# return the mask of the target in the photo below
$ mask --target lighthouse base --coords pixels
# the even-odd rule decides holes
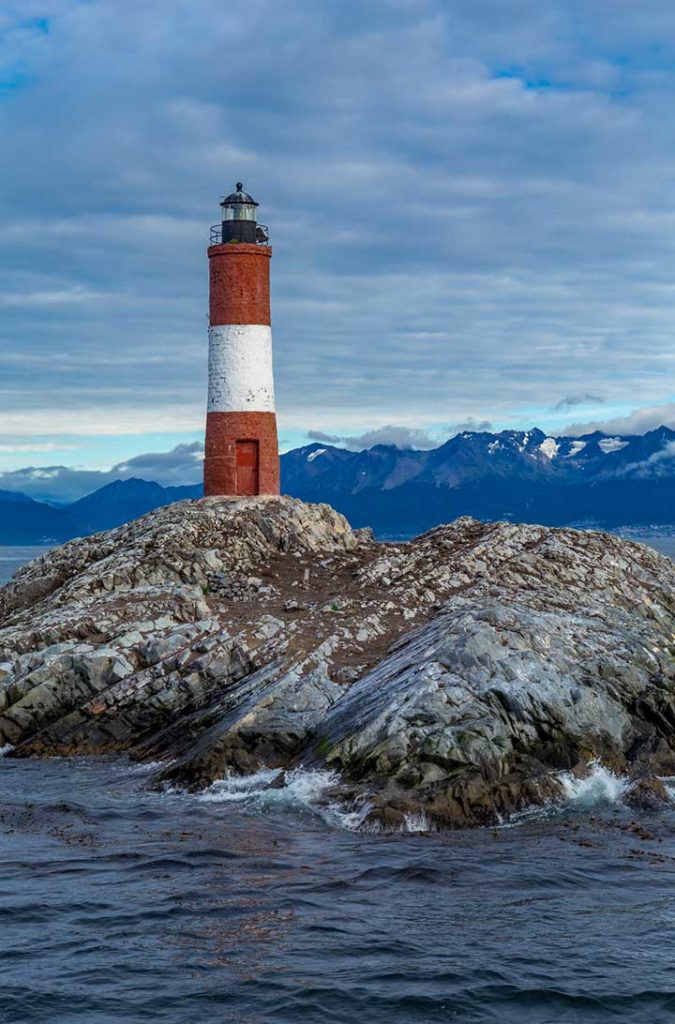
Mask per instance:
[[[204,496],[229,495],[278,495],[280,491],[280,476],[276,416],[274,412],[210,412],[207,416],[204,471]]]

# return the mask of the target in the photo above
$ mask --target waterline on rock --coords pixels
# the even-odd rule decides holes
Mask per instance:
[[[218,780],[197,796],[197,800],[208,803],[236,803],[255,813],[268,813],[276,811],[311,812],[331,827],[348,831],[385,832],[380,824],[365,821],[373,805],[366,801],[354,808],[328,798],[328,794],[340,785],[341,779],[337,772],[323,769],[308,770],[301,767],[291,770],[261,768],[249,776],[231,776]],[[408,832],[431,831],[431,826],[423,814],[406,815],[405,826],[397,831]]]
[[[366,800],[357,806],[349,806],[329,798],[330,791],[339,788],[341,778],[337,772],[323,769],[308,770],[301,767],[291,770],[262,768],[249,776],[229,776],[216,781],[196,797],[204,803],[235,803],[256,814],[279,812],[310,812],[332,827],[348,831],[358,831],[376,834],[430,832],[436,829],[423,812],[406,814],[404,824],[397,828],[389,828],[376,821],[367,821],[372,805]],[[621,803],[631,787],[630,781],[617,775],[599,761],[592,761],[587,776],[577,777],[569,772],[561,772],[558,776],[561,792],[559,799],[528,807],[514,814],[506,821],[500,822],[498,827],[510,828],[540,820],[553,819],[567,813],[584,813]],[[670,784],[675,788],[675,777]]]
[[[631,781],[617,775],[598,760],[589,762],[587,776],[578,777],[567,771],[559,773],[557,778],[561,788],[561,793],[559,799],[550,799],[541,804],[531,805],[512,815],[508,820],[500,821],[498,827],[507,829],[538,821],[558,818],[563,814],[588,812],[622,804],[624,798],[631,788]]]
[[[269,792],[268,785],[281,775],[282,769],[263,769],[247,776],[229,776],[214,782],[196,798],[201,801],[217,803],[257,799],[264,795],[268,796]]]
[[[663,784],[671,800],[675,801],[675,776],[662,776],[658,778]]]

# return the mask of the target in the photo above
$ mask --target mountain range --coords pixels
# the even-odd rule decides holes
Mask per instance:
[[[541,431],[462,432],[434,450],[403,449],[383,444],[358,452],[316,442],[281,455],[282,492],[312,502],[327,502],[346,515],[354,527],[371,526],[381,538],[410,536],[466,513],[480,519],[500,519],[556,525],[598,526],[603,528],[663,526],[675,523],[675,431],[663,426],[644,435],[611,436],[598,432],[577,437],[553,437]],[[115,481],[69,505],[58,507],[12,491],[0,491],[0,544],[27,544],[57,542],[116,526],[172,501],[201,496],[201,485],[163,487],[155,482],[133,478]]]

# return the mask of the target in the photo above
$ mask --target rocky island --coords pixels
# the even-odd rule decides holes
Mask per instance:
[[[360,811],[360,821],[395,828],[413,813],[437,828],[491,823],[524,806],[557,796],[561,770],[583,774],[595,758],[634,780],[635,798],[656,799],[665,794],[657,776],[675,773],[675,565],[649,548],[601,533],[459,519],[404,543],[379,543],[329,507],[287,498],[207,499],[166,506],[120,528],[67,543],[26,566],[0,592],[0,744],[12,758],[124,752],[135,759],[162,762],[152,784],[200,789],[223,777],[269,768],[326,767],[336,771],[334,799]],[[283,770],[272,784],[284,785]]]

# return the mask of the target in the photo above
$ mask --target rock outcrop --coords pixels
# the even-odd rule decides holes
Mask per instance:
[[[0,592],[0,743],[19,756],[127,751],[136,758],[167,761],[158,781],[199,788],[228,773],[247,773],[263,766],[327,765],[339,771],[341,799],[362,805],[363,815],[393,825],[415,812],[444,827],[489,822],[521,806],[556,795],[560,770],[581,772],[593,758],[642,779],[675,771],[675,566],[652,550],[605,534],[461,519],[402,544],[379,544],[330,508],[289,499],[193,500],[168,506],[114,531],[70,542],[28,565]],[[659,786],[640,783],[652,800]]]

